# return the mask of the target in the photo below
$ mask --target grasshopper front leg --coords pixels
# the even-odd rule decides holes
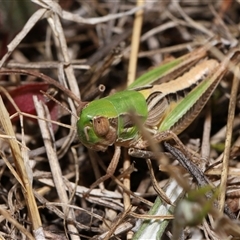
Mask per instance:
[[[121,147],[115,145],[115,149],[114,154],[110,163],[106,171],[106,173],[105,175],[101,177],[92,184],[89,189],[89,190],[83,195],[88,196],[91,191],[97,186],[101,183],[110,178],[114,173],[118,164],[121,152]]]

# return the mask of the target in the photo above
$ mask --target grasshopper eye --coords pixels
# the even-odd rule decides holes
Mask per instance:
[[[109,131],[110,127],[109,120],[107,118],[103,117],[97,117],[93,119],[93,128],[97,136],[98,135],[100,137],[107,135],[107,134]]]

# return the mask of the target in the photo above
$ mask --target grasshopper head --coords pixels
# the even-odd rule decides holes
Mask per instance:
[[[79,117],[80,117],[77,123],[77,128],[79,139],[83,145],[87,146],[86,147],[96,151],[105,151],[109,146],[114,144],[116,140],[117,136],[117,127],[113,123],[109,117],[103,110],[103,104],[99,109],[99,101],[101,106],[101,100],[96,100],[86,105],[82,110]]]

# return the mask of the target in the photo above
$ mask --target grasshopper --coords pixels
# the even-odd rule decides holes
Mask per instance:
[[[188,127],[201,111],[228,69],[229,62],[240,52],[236,49],[231,51],[221,63],[213,59],[202,59],[207,56],[207,51],[212,47],[208,44],[199,48],[190,53],[183,56],[150,71],[140,77],[128,87],[128,89],[103,98],[88,103],[82,102],[69,90],[54,80],[43,74],[39,74],[35,72],[15,69],[7,70],[1,70],[0,74],[17,74],[30,75],[38,77],[62,90],[79,104],[79,118],[77,122],[77,131],[80,142],[88,148],[97,151],[105,151],[110,145],[115,145],[115,152],[105,175],[92,184],[88,193],[100,183],[112,176],[118,163],[121,151],[121,147],[140,149],[144,149],[149,146],[149,142],[143,138],[136,123],[132,120],[131,113],[132,110],[140,118],[144,127],[151,134],[154,141],[161,142],[179,134]],[[172,80],[165,83],[154,85],[153,84],[167,80]],[[189,71],[183,75],[182,75],[185,71]]]
[[[104,98],[87,103],[82,102],[67,89],[57,82],[43,74],[40,74],[32,71],[18,70],[1,70],[0,74],[26,74],[41,78],[53,85],[59,88],[79,103],[80,109],[79,118],[77,122],[77,129],[80,142],[88,148],[97,151],[105,151],[110,145],[115,145],[115,152],[106,174],[90,186],[89,192],[100,183],[113,175],[119,159],[121,151],[121,147],[144,149],[149,146],[149,142],[142,136],[138,127],[132,119],[130,111],[134,111],[136,115],[140,118],[144,127],[152,136],[153,140],[159,142],[171,138],[171,132],[179,134],[190,125],[192,121],[196,118],[208,100],[227,71],[231,61],[239,54],[239,50],[232,50],[221,63],[212,59],[205,59],[210,46],[206,46],[195,50],[186,55],[150,71],[139,78],[124,91],[109,96]],[[150,211],[150,215],[160,214],[162,204],[160,198],[157,198],[152,209]],[[155,233],[158,234],[160,228],[166,227],[168,221],[163,221],[163,225],[159,226],[159,222],[156,221],[152,223],[157,225]],[[170,79],[171,81],[165,83],[153,85],[164,79]],[[144,233],[145,225],[141,228],[139,234]],[[173,190],[179,186],[174,182]],[[177,74],[177,78],[171,76]],[[154,231],[150,231],[152,237]],[[185,71],[189,71],[183,75],[182,75]],[[139,239],[137,235],[134,239]]]
[[[113,175],[119,160],[120,154],[120,147],[128,147],[139,149],[144,149],[149,146],[148,140],[143,139],[138,127],[132,119],[130,111],[133,111],[141,120],[143,125],[152,136],[157,143],[170,138],[172,132],[177,135],[187,128],[198,115],[210,97],[228,69],[228,65],[231,59],[235,56],[236,50],[229,53],[221,63],[213,59],[204,59],[182,76],[168,82],[156,85],[152,85],[162,77],[171,76],[173,69],[180,74],[191,64],[195,64],[201,59],[206,56],[209,46],[205,46],[171,62],[163,65],[143,75],[125,90],[106,97],[101,99],[95,100],[85,105],[81,111],[77,123],[78,137],[82,144],[95,151],[105,151],[110,145],[115,145],[115,152],[105,175],[92,184],[89,191]],[[181,98],[180,93],[184,93]]]

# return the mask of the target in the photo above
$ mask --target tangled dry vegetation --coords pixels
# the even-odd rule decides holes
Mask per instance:
[[[96,152],[86,149],[78,140],[76,130],[78,100],[68,95],[74,94],[84,101],[88,101],[108,95],[115,91],[124,90],[134,76],[139,76],[151,68],[187,53],[216,38],[221,44],[220,51],[226,54],[234,47],[238,47],[240,2],[236,0],[202,1],[129,1],[36,0],[27,1],[3,1],[1,13],[1,73],[0,88],[3,101],[0,101],[1,142],[0,173],[0,238],[5,239],[45,239],[81,239],[143,239],[142,232],[134,236],[144,218],[149,219],[148,212],[158,195],[154,189],[148,166],[145,160],[126,156],[126,151],[122,149],[120,162],[114,176],[91,191],[89,195],[85,195],[92,183],[104,174],[114,152],[114,147],[109,147],[106,152]],[[180,137],[199,170],[212,185],[219,186],[218,196],[212,195],[215,205],[206,208],[210,214],[201,222],[190,225],[177,226],[184,218],[181,213],[168,223],[161,234],[161,239],[178,239],[239,239],[240,233],[238,224],[239,200],[239,124],[238,80],[234,86],[233,75],[229,73],[221,82],[210,101],[200,115]],[[175,157],[170,157],[168,161],[174,168],[175,176],[165,173],[160,161],[152,160],[150,167],[154,173],[159,186],[166,190],[170,178],[174,179],[183,190],[191,185],[199,199],[192,200],[203,209],[207,206],[204,194],[196,189],[199,184],[178,162]],[[47,76],[55,79],[71,91],[68,92],[44,81]],[[227,203],[230,217],[217,210],[219,205],[223,207]],[[222,61],[223,57],[210,52],[211,57]],[[236,110],[229,108],[229,100]],[[149,220],[145,220],[145,225],[149,224]]]

